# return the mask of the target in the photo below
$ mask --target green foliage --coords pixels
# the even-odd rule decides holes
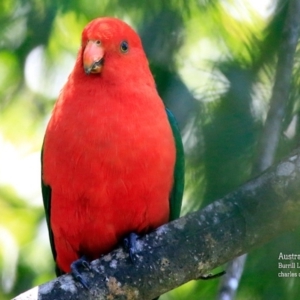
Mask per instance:
[[[263,126],[272,87],[277,53],[286,12],[286,1],[278,1],[273,13],[267,18],[263,18],[251,8],[250,1],[156,1],[118,0],[76,1],[1,0],[0,6],[0,218],[0,299],[9,299],[23,291],[54,277],[53,264],[45,221],[39,184],[39,155],[45,127],[55,100],[73,65],[80,43],[80,34],[86,23],[96,17],[108,15],[124,19],[139,31],[157,83],[158,90],[167,105],[175,114],[184,137],[186,156],[186,187],[183,213],[196,209],[229,192],[249,179],[257,141]],[[237,299],[294,299],[299,293],[298,280],[280,279],[277,275],[278,252],[299,252],[296,233],[291,233],[250,254]],[[295,62],[293,81],[278,152],[278,159],[290,151],[298,143],[300,131],[298,122],[299,114],[299,48]],[[191,282],[165,295],[160,299],[214,299],[219,280]]]

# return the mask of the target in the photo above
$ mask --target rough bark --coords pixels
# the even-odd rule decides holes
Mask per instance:
[[[65,275],[42,285],[14,298],[16,300],[55,299],[152,299],[191,280],[198,278],[216,267],[269,241],[273,238],[300,225],[300,148],[290,156],[258,177],[250,181],[225,197],[214,202],[200,211],[195,212],[163,226],[138,240],[138,252],[136,261],[133,265],[124,249],[120,248],[92,263],[91,271],[87,271],[82,275],[89,281],[90,289],[86,290],[72,279],[71,275]]]

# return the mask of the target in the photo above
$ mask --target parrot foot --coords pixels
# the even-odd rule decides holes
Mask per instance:
[[[71,268],[71,272],[74,278],[79,282],[87,289],[89,289],[88,283],[86,281],[82,276],[79,269],[83,267],[84,268],[90,270],[90,264],[88,260],[87,260],[85,256],[82,256],[82,257],[72,263],[70,267]]]
[[[226,272],[227,271],[222,271],[220,272],[215,274],[211,274],[211,273],[203,275],[197,278],[196,280],[200,280],[198,279],[205,280],[213,279],[223,276]]]
[[[132,263],[135,263],[136,259],[136,254],[138,253],[137,244],[137,239],[140,237],[135,233],[130,233],[124,240],[125,249],[129,252],[129,256]]]

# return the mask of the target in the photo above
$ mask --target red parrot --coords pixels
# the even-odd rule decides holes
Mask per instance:
[[[82,256],[87,262],[111,251],[121,241],[132,234],[144,234],[173,219],[179,217],[184,183],[184,160],[181,138],[173,115],[167,110],[158,94],[139,36],[129,25],[115,18],[98,18],[89,23],[83,30],[81,44],[74,68],[67,81],[56,103],[45,134],[42,152],[42,191],[52,250],[59,274],[73,271],[82,283],[76,264]]]

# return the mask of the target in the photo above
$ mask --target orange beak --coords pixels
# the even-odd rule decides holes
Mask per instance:
[[[83,55],[83,66],[86,74],[95,73],[100,73],[102,69],[104,60],[104,50],[99,41],[93,40],[89,40],[84,50]]]

